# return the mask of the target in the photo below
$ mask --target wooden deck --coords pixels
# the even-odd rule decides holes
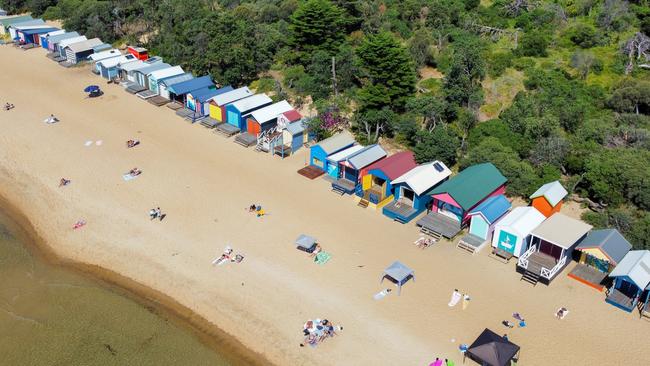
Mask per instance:
[[[154,97],[158,95],[154,92],[148,89],[147,89],[140,92],[136,93],[137,96],[142,99],[146,100]]]
[[[397,216],[395,220],[402,223],[405,223],[411,220],[413,216],[417,213],[417,210],[408,204],[397,200],[399,201],[393,201],[386,205],[383,209],[391,213],[392,214]]]
[[[539,252],[534,252],[528,259],[529,263],[528,266],[527,271],[533,273],[537,275],[541,275],[541,268],[552,269],[556,265],[557,261],[552,257],[546,254]]]
[[[325,173],[325,171],[321,169],[311,165],[309,165],[297,171],[297,173],[311,180],[321,176]]]
[[[169,103],[165,106],[175,111],[176,110],[180,109],[184,107],[184,105],[176,101]]]
[[[257,137],[249,133],[246,132],[239,135],[235,138],[234,142],[242,146],[246,147],[250,147],[256,144],[257,144]]]
[[[342,178],[332,182],[332,188],[333,190],[342,194],[346,194],[344,193],[350,194],[354,193],[356,185],[355,183],[349,180]]]
[[[481,238],[471,234],[468,234],[459,240],[458,245],[457,243],[457,248],[465,250],[472,254],[478,253],[483,248],[487,241]]]
[[[227,137],[230,137],[240,132],[239,128],[228,123],[223,123],[219,125],[216,128],[215,132],[216,132],[223,135]]]
[[[623,293],[615,289],[611,289],[606,297],[606,301],[611,304],[629,312],[633,310],[635,305],[634,300]]]
[[[147,101],[152,104],[159,107],[169,103],[169,100],[159,95],[158,95],[148,99]]]
[[[207,128],[214,128],[222,122],[220,122],[215,119],[210,117],[206,117],[201,121],[201,125],[202,125]]]
[[[441,214],[435,212],[431,212],[415,222],[417,226],[421,227],[423,232],[430,231],[430,232],[439,234],[448,239],[452,239],[454,237],[462,230],[460,222]]]
[[[608,275],[590,266],[580,263],[578,263],[574,268],[568,275],[570,277],[574,279],[598,290],[602,292],[605,286],[604,281]]]
[[[279,156],[284,157],[291,155],[292,151],[291,147],[286,145],[278,145],[280,146],[275,146],[273,150],[274,154]]]
[[[191,115],[195,112],[191,110],[183,107],[183,108],[176,110],[175,114],[183,118],[187,118],[186,117]]]
[[[133,82],[129,82],[128,86],[125,89],[125,91],[131,94],[136,94],[143,91],[147,90],[146,88],[138,84]]]

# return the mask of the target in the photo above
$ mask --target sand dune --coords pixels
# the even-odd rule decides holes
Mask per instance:
[[[325,181],[309,181],[294,173],[305,164],[307,150],[283,160],[254,152],[177,117],[168,108],[157,108],[92,75],[87,68],[63,69],[45,57],[42,50],[21,51],[9,46],[0,47],[0,102],[10,101],[17,106],[10,112],[0,111],[0,194],[24,211],[40,236],[61,257],[107,268],[168,295],[215,324],[273,362],[282,365],[425,365],[437,357],[461,360],[457,345],[470,342],[486,327],[505,333],[522,347],[521,365],[646,364],[645,346],[650,324],[604,303],[604,295],[562,275],[549,286],[532,287],[518,278],[513,263],[505,265],[488,258],[486,250],[473,257],[444,242],[422,252],[411,244],[419,235],[414,225],[400,225],[375,212],[357,207],[350,198],[334,196]],[[389,284],[379,285],[381,270],[397,258],[415,269],[417,281],[406,284],[399,298],[394,292],[380,302],[371,296]],[[313,317],[326,317],[343,326],[345,331],[315,348],[300,348],[302,323]],[[316,236],[333,258],[324,266],[318,266],[291,244],[301,232]],[[229,244],[247,256],[243,263],[213,267],[209,263]],[[453,288],[469,293],[473,298],[467,311],[446,306]],[[506,331],[500,322],[516,311],[526,316],[528,327]],[[84,86],[101,83],[106,95],[97,99],[84,99]],[[270,215],[259,219],[243,209],[254,202],[262,204]],[[169,215],[163,222],[150,221],[146,211],[158,205]],[[124,182],[120,176],[135,166],[144,172],[134,181]],[[564,321],[555,320],[552,313],[562,305],[572,310]],[[63,122],[48,126],[41,121],[52,112]],[[73,231],[71,225],[81,217],[89,221],[84,229]],[[141,139],[141,145],[131,150],[124,147],[128,138]],[[69,187],[57,188],[61,176],[73,180]],[[102,146],[83,146],[86,140],[103,140]]]

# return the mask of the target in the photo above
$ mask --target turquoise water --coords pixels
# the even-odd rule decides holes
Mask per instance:
[[[0,365],[85,365],[202,365],[233,366],[225,357],[200,341],[196,334],[149,307],[143,305],[121,294],[119,290],[71,270],[48,263],[34,255],[17,236],[14,223],[0,211]]]

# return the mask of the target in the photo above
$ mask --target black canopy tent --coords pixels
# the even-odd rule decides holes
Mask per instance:
[[[485,366],[509,366],[512,360],[519,357],[520,347],[492,331],[486,328],[472,344],[465,353],[465,356]]]

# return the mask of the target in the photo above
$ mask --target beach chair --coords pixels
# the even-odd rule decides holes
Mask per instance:
[[[331,254],[322,251],[316,255],[315,258],[315,262],[320,265],[323,265],[327,263],[331,258]]]

